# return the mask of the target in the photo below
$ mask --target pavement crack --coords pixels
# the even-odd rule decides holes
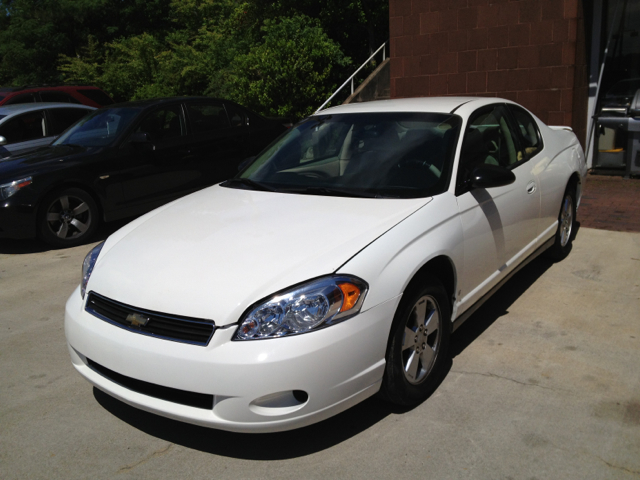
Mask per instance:
[[[167,447],[153,452],[144,458],[137,462],[133,464],[128,465],[119,469],[117,474],[126,473],[143,464],[147,462],[153,458],[161,456],[167,453],[174,445],[170,443]]]
[[[455,373],[471,375],[478,375],[493,378],[497,378],[502,379],[519,384],[525,386],[529,386],[536,387],[549,390],[558,391],[566,391],[566,390],[548,387],[533,383],[522,382],[508,377],[506,377],[491,373],[472,372],[464,371],[457,371],[451,370],[451,373]]]
[[[605,460],[599,456],[597,455],[593,455],[605,464],[610,467],[619,470],[629,473],[638,477],[640,477],[640,471],[630,469],[613,464]]]

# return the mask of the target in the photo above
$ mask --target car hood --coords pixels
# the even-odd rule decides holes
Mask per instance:
[[[60,162],[74,159],[77,157],[93,153],[100,148],[92,147],[70,146],[62,145],[60,146],[50,146],[42,147],[35,151],[21,155],[0,158],[0,180],[15,180],[15,177],[22,175],[29,175],[33,172],[38,171],[38,172],[45,171],[50,166],[54,168],[60,168]]]
[[[227,188],[217,185],[185,197],[141,217],[114,234],[106,242],[95,266],[87,288],[112,299],[133,306],[164,313],[214,320],[218,326],[237,322],[245,309],[258,300],[297,283],[334,272],[359,251],[395,225],[429,202],[430,198],[408,199],[386,199],[356,198],[287,194]]]

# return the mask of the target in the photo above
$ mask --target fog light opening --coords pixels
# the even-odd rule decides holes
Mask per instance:
[[[302,403],[306,403],[308,399],[309,396],[308,396],[307,392],[300,390],[293,390],[292,392],[293,396],[298,402]]]
[[[308,402],[309,396],[307,392],[300,390],[294,390],[290,391],[285,391],[267,395],[258,398],[251,402],[249,406],[250,410],[261,415],[272,416],[285,415],[296,411],[303,407]]]

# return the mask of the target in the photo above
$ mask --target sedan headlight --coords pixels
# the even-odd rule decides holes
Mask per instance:
[[[254,307],[243,318],[237,331],[234,336],[233,340],[248,340],[274,338],[304,333],[335,324],[359,313],[368,288],[364,281],[351,276],[332,276],[315,280],[275,295],[270,299]]]
[[[32,183],[32,177],[28,177],[8,183],[0,185],[0,199],[6,199],[10,197],[22,188],[26,187]]]
[[[83,262],[82,268],[81,291],[81,296],[83,300],[86,292],[86,287],[94,267],[96,261],[99,255],[104,244],[104,242],[101,242],[92,249],[86,256]]]

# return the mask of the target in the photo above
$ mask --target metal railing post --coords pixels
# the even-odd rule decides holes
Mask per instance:
[[[329,98],[327,101],[326,101],[317,109],[315,113],[317,113],[323,109],[350,81],[351,83],[351,93],[354,94],[354,78],[356,74],[366,66],[369,61],[371,61],[380,50],[383,50],[383,62],[386,58],[386,42],[385,42],[350,76]]]

